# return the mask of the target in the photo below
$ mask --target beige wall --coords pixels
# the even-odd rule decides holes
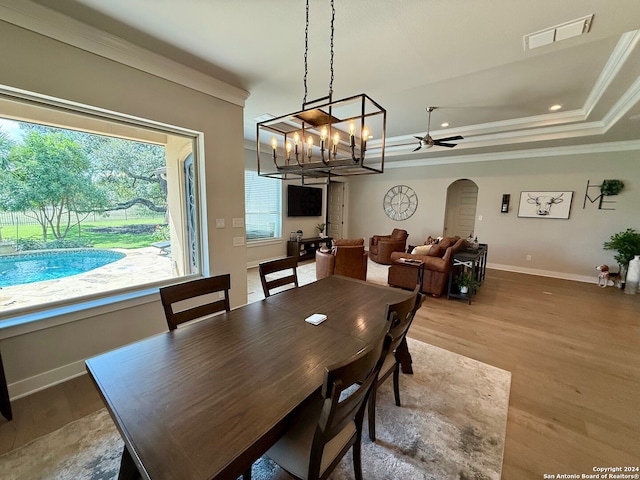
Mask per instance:
[[[640,150],[531,158],[408,168],[387,168],[384,174],[350,179],[349,211],[350,219],[348,236],[355,237],[390,233],[394,227],[403,228],[409,232],[409,244],[422,243],[428,235],[441,235],[443,230],[447,188],[455,180],[467,178],[475,182],[479,187],[475,234],[480,242],[489,244],[488,264],[498,268],[596,282],[595,266],[604,263],[614,266],[613,252],[603,250],[602,245],[612,234],[630,227],[640,229],[640,216],[637,209],[640,204]],[[574,191],[569,220],[517,217],[520,191]],[[391,221],[383,212],[382,201],[385,192],[395,184],[405,184],[416,190],[419,200],[418,210],[410,219],[400,222]],[[615,211],[598,210],[597,205],[589,203],[582,209],[587,180],[599,184],[604,179],[619,179],[625,182],[625,190],[616,198]],[[499,213],[503,193],[511,194],[510,210],[507,214]],[[526,261],[526,255],[531,255],[531,261]],[[597,189],[592,189],[592,198]]]
[[[231,303],[235,306],[246,303],[246,247],[233,247],[232,238],[238,235],[238,229],[231,229],[232,217],[244,218],[242,107],[177,84],[0,21],[0,44],[9,47],[0,49],[0,84],[5,85],[190,129],[204,133],[204,187],[201,193],[206,199],[204,216],[207,225],[215,225],[215,218],[225,218],[227,229],[208,228],[205,245],[209,252],[208,270],[210,274],[232,273]],[[155,334],[165,329],[158,296],[151,302],[96,316],[90,311],[86,311],[86,318],[38,332],[26,333],[15,336],[17,329],[5,329],[0,332],[0,344],[11,395],[20,395],[43,384],[82,370],[82,360],[116,346]]]

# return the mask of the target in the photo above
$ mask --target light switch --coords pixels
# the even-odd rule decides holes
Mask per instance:
[[[233,237],[233,246],[243,246],[245,241],[244,237]]]
[[[240,228],[244,226],[244,218],[233,218],[232,220],[232,224],[233,228]]]
[[[223,218],[220,218],[216,219],[216,228],[225,228],[225,219]]]

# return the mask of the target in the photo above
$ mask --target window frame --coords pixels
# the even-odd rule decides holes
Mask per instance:
[[[131,307],[157,301],[159,287],[205,275],[208,257],[206,224],[203,220],[202,193],[204,178],[204,133],[198,131],[88,105],[27,91],[0,84],[0,109],[4,118],[103,135],[140,141],[145,141],[122,133],[140,131],[149,135],[174,136],[190,139],[194,168],[194,182],[199,264],[197,273],[184,275],[83,296],[66,298],[61,300],[0,312],[0,339]],[[178,162],[181,167],[187,155],[179,156]],[[52,121],[50,117],[63,118],[69,122]],[[104,130],[95,128],[95,124],[112,127]],[[184,175],[178,171],[179,181],[184,181]]]

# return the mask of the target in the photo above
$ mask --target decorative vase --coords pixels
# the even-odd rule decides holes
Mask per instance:
[[[633,259],[629,263],[626,276],[625,290],[624,290],[626,294],[636,294],[640,283],[640,255],[635,255]]]
[[[468,292],[468,286],[461,286],[460,288],[460,292],[463,294],[467,294]]]

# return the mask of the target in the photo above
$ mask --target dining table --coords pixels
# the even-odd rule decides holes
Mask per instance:
[[[283,435],[295,410],[322,387],[326,366],[350,357],[373,341],[387,325],[385,315],[386,305],[406,299],[411,292],[335,275],[269,297],[102,354],[86,360],[86,369],[94,382],[124,442],[119,479],[138,478],[161,480],[237,479]],[[404,372],[411,372],[411,358],[405,343],[398,351]],[[326,320],[316,326],[304,320],[315,313],[326,314]]]

